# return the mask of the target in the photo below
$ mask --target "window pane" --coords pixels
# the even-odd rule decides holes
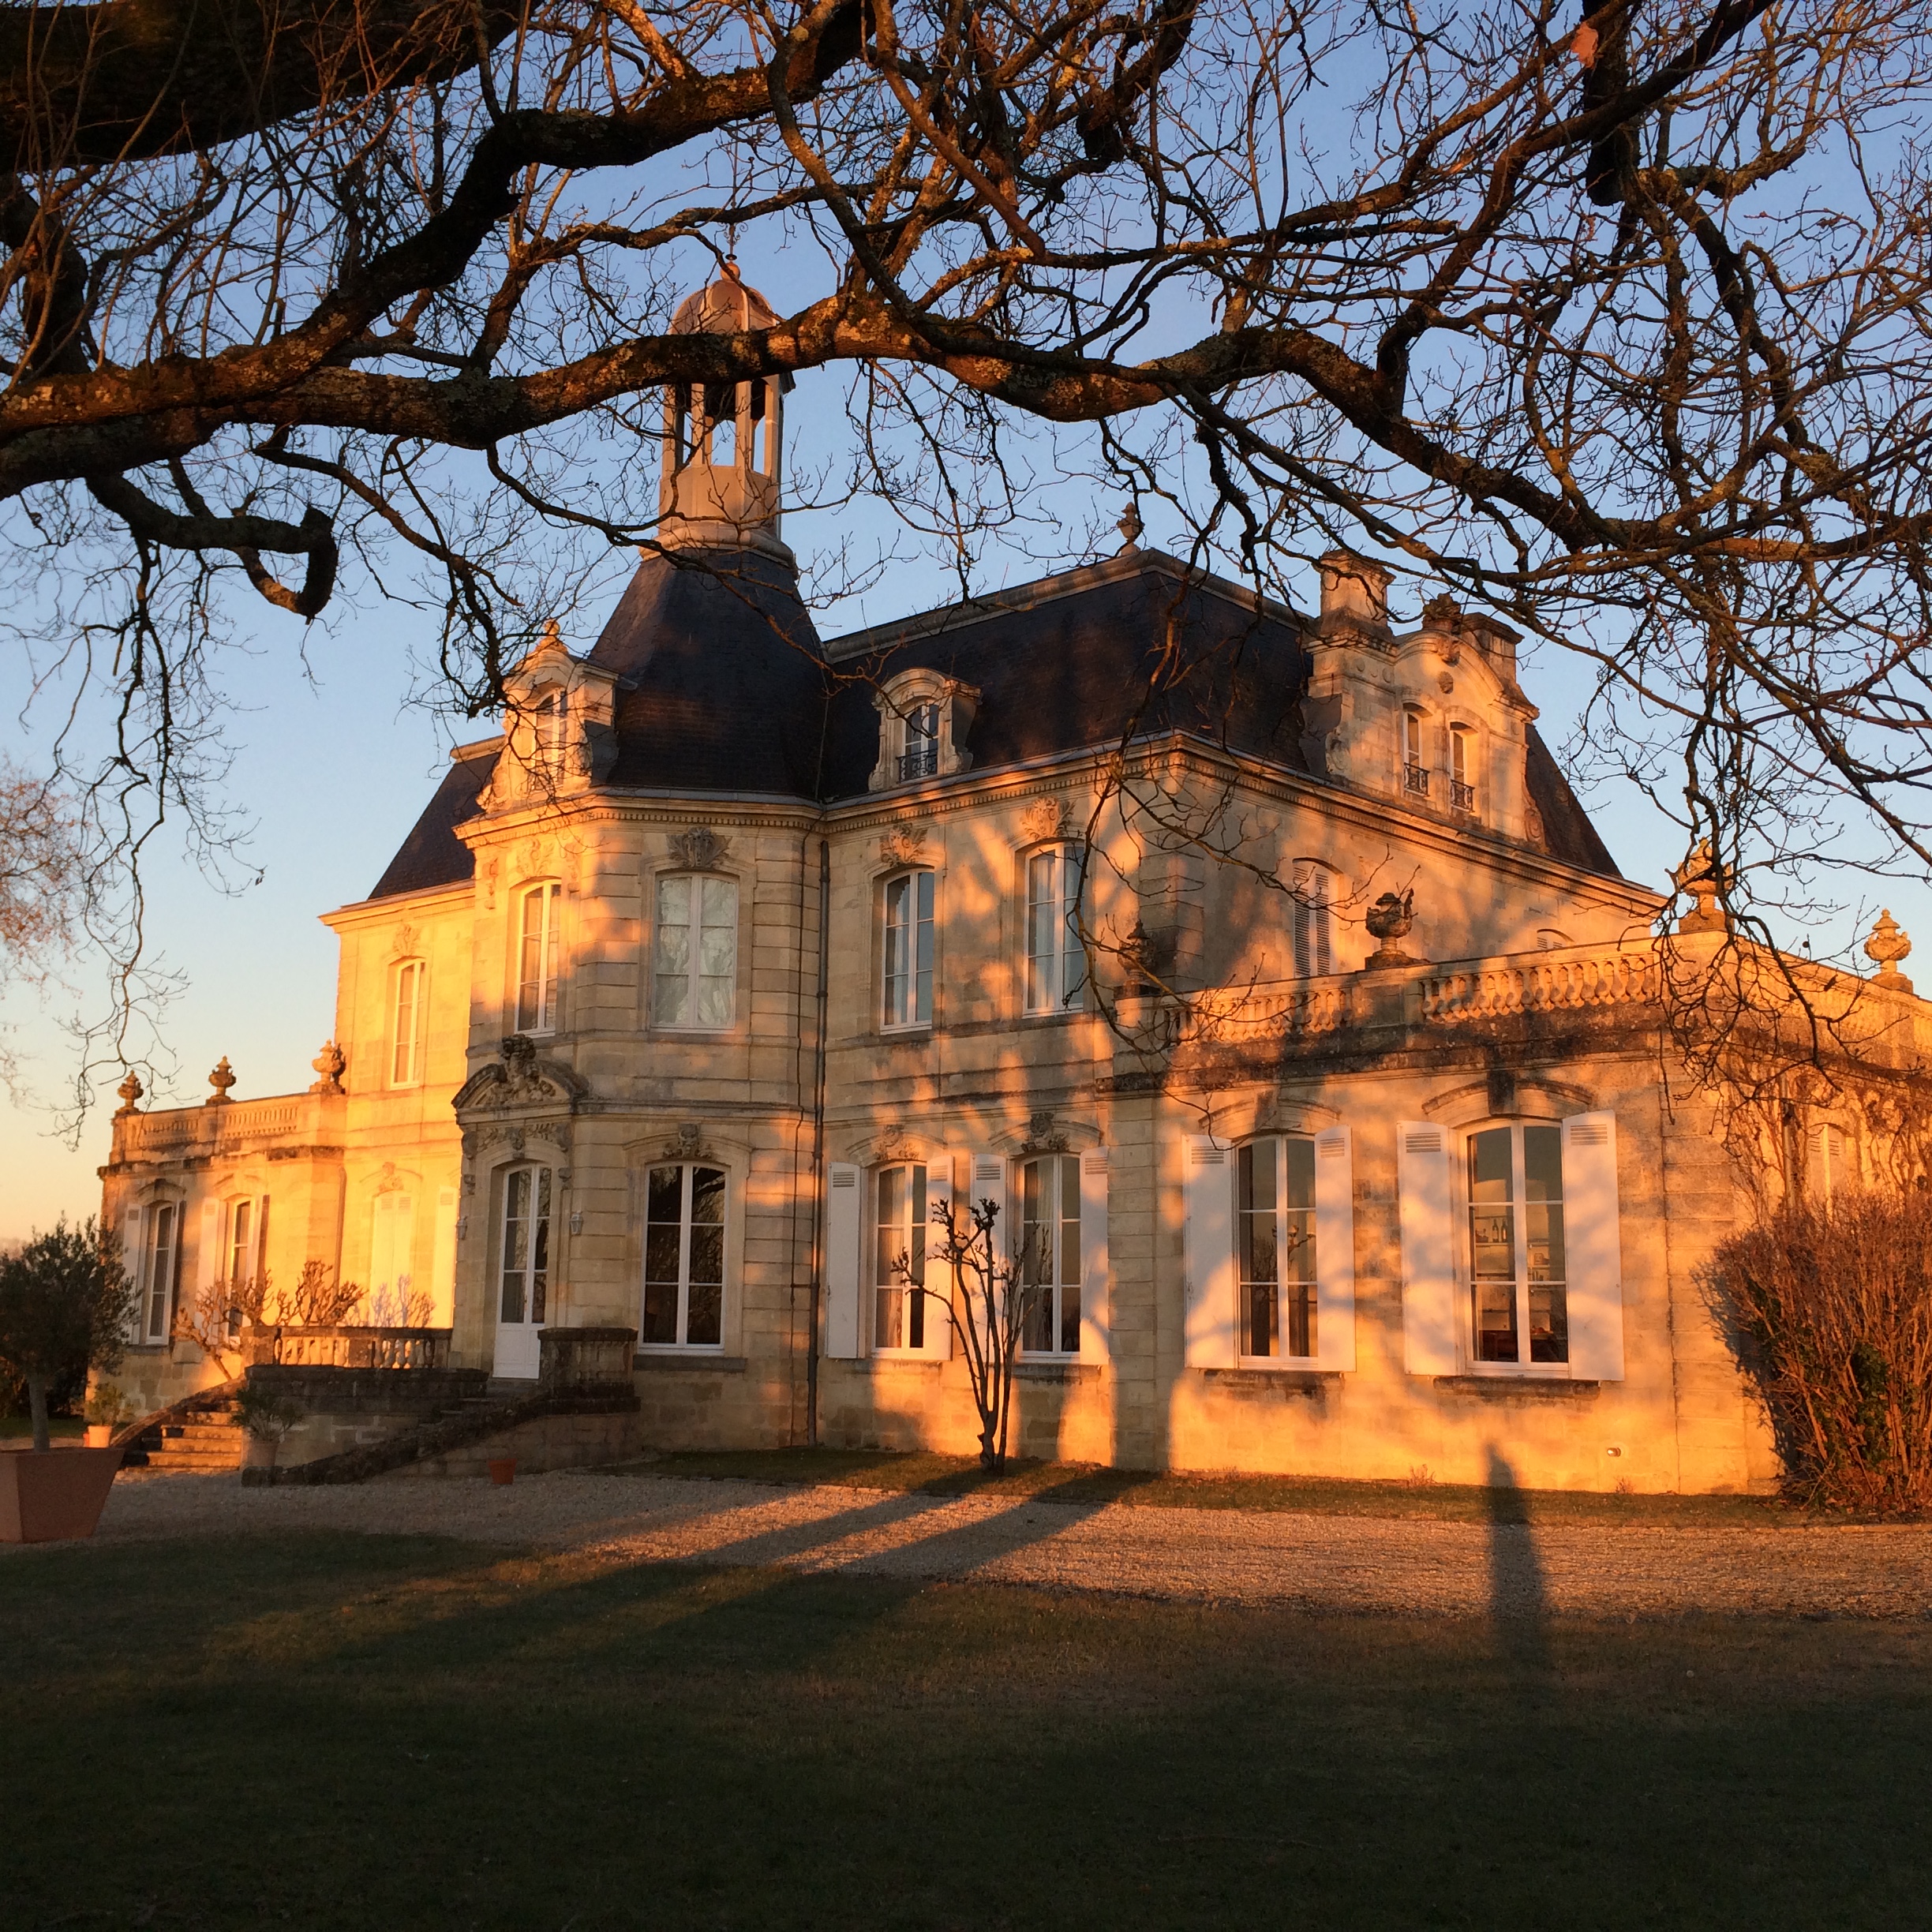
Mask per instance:
[[[1553,1126],[1526,1126],[1522,1129],[1525,1161],[1525,1192],[1527,1200],[1560,1200],[1562,1196],[1561,1129]]]
[[[1021,1204],[1021,1279],[1030,1297],[1026,1310],[1022,1346],[1029,1351],[1048,1351],[1054,1347],[1054,1313],[1052,1290],[1054,1251],[1053,1226],[1054,1209],[1050,1197],[1050,1163],[1043,1159],[1026,1162],[1020,1170]]]
[[[730,879],[708,875],[702,881],[702,915],[704,926],[735,927],[736,918],[736,884]]]
[[[1061,1252],[1057,1274],[1059,1311],[1059,1346],[1063,1352],[1076,1353],[1080,1344],[1082,1268],[1080,1179],[1078,1159],[1069,1156],[1060,1160],[1060,1203]]]
[[[1241,1353],[1264,1357],[1275,1354],[1278,1330],[1278,1191],[1279,1143],[1272,1138],[1245,1144],[1237,1152],[1237,1249],[1241,1275]]]
[[[700,1166],[693,1170],[692,1219],[695,1224],[723,1226],[726,1176],[721,1170]]]
[[[904,1024],[908,1020],[908,949],[909,939],[911,879],[904,877],[889,882],[886,892],[884,950],[884,1023],[889,1025]]]
[[[912,1019],[915,1024],[930,1024],[932,1001],[934,874],[926,871],[917,875],[918,904],[915,961],[915,985]]]
[[[668,1026],[690,1023],[690,975],[691,943],[689,921],[691,880],[685,875],[659,879],[655,943],[653,1011],[657,1023]]]

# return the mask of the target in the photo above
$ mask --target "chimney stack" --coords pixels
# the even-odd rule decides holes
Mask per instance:
[[[1320,560],[1321,589],[1319,631],[1324,638],[1353,631],[1377,643],[1388,638],[1387,588],[1392,573],[1383,567],[1342,550],[1328,552]]]

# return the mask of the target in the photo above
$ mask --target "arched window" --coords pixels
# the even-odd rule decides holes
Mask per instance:
[[[538,694],[534,709],[537,760],[539,767],[555,776],[564,770],[569,745],[569,695],[566,687],[549,687]]]
[[[877,1174],[872,1273],[874,1290],[874,1349],[880,1350],[918,1350],[925,1349],[928,1316],[925,1286],[929,1241],[927,1168],[921,1163],[885,1167]]]
[[[928,701],[911,706],[903,716],[901,746],[897,759],[897,777],[902,781],[938,776],[939,770],[941,708],[938,701]]]
[[[1320,1353],[1318,1330],[1315,1144],[1309,1136],[1287,1135],[1261,1138],[1241,1146],[1237,1158],[1239,1354],[1245,1357],[1315,1357]]]
[[[724,1256],[726,1177],[722,1169],[705,1165],[676,1163],[651,1167],[647,1178],[643,1307],[638,1339],[642,1346],[711,1347],[721,1344]]]
[[[148,1344],[163,1344],[170,1339],[178,1271],[179,1208],[174,1201],[156,1201],[148,1207],[142,1245],[140,1341]]]
[[[1028,860],[1028,890],[1025,1010],[1031,1014],[1076,1010],[1080,1006],[1086,975],[1086,960],[1079,930],[1079,908],[1082,884],[1081,850],[1074,845],[1057,845],[1035,852]]]
[[[556,1025],[558,933],[560,910],[560,886],[554,882],[531,886],[522,893],[520,900],[516,1028],[522,1032],[548,1032]]]
[[[395,1087],[414,1086],[422,1080],[422,1009],[426,978],[425,962],[417,958],[398,961],[393,969],[390,1084]]]
[[[734,881],[714,875],[686,874],[664,876],[658,880],[653,978],[653,1014],[657,1024],[671,1028],[717,1029],[732,1025],[735,1006],[737,887]]]
[[[1293,935],[1295,973],[1301,977],[1325,975],[1335,971],[1331,938],[1331,908],[1334,876],[1327,867],[1316,861],[1298,861],[1294,871]]]
[[[888,881],[885,886],[882,983],[883,989],[882,1024],[889,1029],[930,1025],[932,1016],[933,942],[934,874],[928,870],[902,874]]]
[[[1562,1134],[1556,1125],[1525,1124],[1488,1128],[1470,1136],[1467,1142],[1469,1230],[1473,1353],[1477,1362],[1556,1364],[1569,1361]]]
[[[1076,1354],[1080,1348],[1082,1245],[1080,1163],[1073,1155],[1050,1155],[1028,1160],[1020,1169],[1022,1283],[1027,1297],[1022,1342],[1027,1352]]]

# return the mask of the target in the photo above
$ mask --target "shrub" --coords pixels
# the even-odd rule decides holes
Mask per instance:
[[[49,1445],[47,1421],[50,1392],[77,1371],[84,1380],[88,1367],[112,1368],[118,1363],[133,1316],[136,1296],[117,1257],[103,1241],[92,1217],[79,1227],[69,1227],[64,1219],[0,1261],[0,1360],[26,1383],[32,1415],[34,1447],[44,1451]]]
[[[1829,1204],[1792,1200],[1758,1226],[1723,1243],[1709,1268],[1708,1283],[1739,1333],[1743,1360],[1768,1409],[1789,1489],[1804,1500],[1891,1513],[1932,1507],[1932,1205],[1921,1197],[1881,1193],[1842,1193]]]

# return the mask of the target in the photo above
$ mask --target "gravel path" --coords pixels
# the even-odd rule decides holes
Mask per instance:
[[[1422,1614],[1672,1616],[1695,1612],[1894,1617],[1932,1616],[1932,1528],[1777,1529],[1556,1528],[921,1496],[833,1486],[806,1488],[584,1471],[524,1478],[503,1489],[476,1481],[395,1481],[354,1486],[244,1490],[234,1477],[123,1473],[113,1490],[93,1547],[175,1537],[309,1529],[445,1535],[475,1542],[589,1554],[608,1562],[684,1561],[923,1578],[959,1578],[1196,1601]]]

